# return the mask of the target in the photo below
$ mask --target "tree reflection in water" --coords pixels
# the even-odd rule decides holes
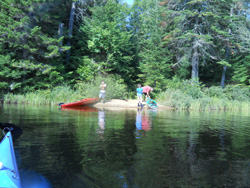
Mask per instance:
[[[4,122],[11,121],[23,128],[23,133],[14,143],[20,170],[27,169],[33,170],[45,177],[51,183],[54,188],[100,187],[105,188],[113,187],[150,188],[178,187],[182,188],[205,187],[237,187],[241,188],[250,187],[250,141],[249,137],[250,131],[250,112],[198,112],[176,111],[164,111],[160,110],[156,112],[149,110],[138,111],[130,110],[95,110],[87,111],[83,109],[58,110],[57,108],[40,106],[31,106],[5,105],[0,108],[0,116]]]

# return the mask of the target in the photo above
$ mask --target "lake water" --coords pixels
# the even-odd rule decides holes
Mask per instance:
[[[161,110],[155,111],[145,110],[141,111],[124,109],[100,109],[90,108],[78,110],[74,109],[68,110],[62,110],[58,107],[11,105],[1,105],[0,110],[0,122],[8,122],[20,126],[23,130],[23,134],[15,136],[14,143],[17,161],[22,179],[32,179],[32,175],[41,176],[47,180],[55,188],[117,188],[121,187],[138,188],[166,188],[217,187],[244,188],[250,186],[250,112],[194,112]]]

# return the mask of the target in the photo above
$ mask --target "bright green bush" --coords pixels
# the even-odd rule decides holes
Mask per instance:
[[[208,97],[212,97],[223,98],[227,98],[226,94],[224,93],[224,89],[218,86],[214,86],[210,87],[207,87],[203,89],[204,95]]]
[[[168,84],[167,88],[172,89],[178,89],[183,92],[183,93],[188,95],[192,97],[193,98],[199,98],[203,96],[203,92],[202,91],[203,85],[199,82],[188,80],[180,80],[179,78],[175,77],[171,80],[168,80],[167,84]]]
[[[224,89],[218,86],[204,87],[201,83],[197,82],[192,82],[188,80],[182,81],[176,78],[172,78],[174,79],[168,81],[168,89],[166,91],[159,94],[156,100],[162,104],[171,107],[178,109],[201,110],[249,110],[250,102],[250,89],[247,87],[228,85]]]
[[[106,100],[113,99],[124,99],[128,97],[129,92],[127,91],[127,87],[123,80],[119,77],[113,76],[103,77],[99,76],[91,82],[79,82],[75,85],[73,89],[68,86],[58,86],[51,89],[43,90],[37,90],[33,92],[28,92],[22,95],[15,95],[11,93],[5,95],[5,103],[15,103],[40,104],[50,104],[67,103],[77,101],[86,98],[98,97],[100,91],[99,87],[102,81],[102,80],[107,84],[106,93]]]
[[[250,99],[250,89],[247,87],[243,87],[236,85],[227,85],[224,90],[225,93],[228,99],[232,100],[245,101],[249,101]]]
[[[194,99],[190,96],[182,92],[181,90],[177,89],[176,90],[168,89],[167,91],[162,93],[158,95],[157,101],[158,101],[162,104],[168,106],[178,109],[189,109],[191,104],[192,104],[193,100]]]
[[[82,82],[80,81],[72,88],[68,86],[58,86],[51,89],[41,90],[37,90],[33,92],[28,92],[24,94],[20,95],[15,95],[11,93],[5,95],[5,103],[15,103],[40,104],[50,104],[67,103],[77,101],[86,98],[98,97],[100,91],[99,87],[102,81],[103,80],[107,84],[106,93],[106,100],[113,99],[124,99],[128,97],[129,92],[127,91],[127,87],[123,80],[119,77],[115,76],[109,76],[105,77],[99,76],[90,82]]]
[[[112,99],[123,99],[127,98],[128,94],[127,87],[123,80],[118,76],[108,76],[106,77],[98,76],[91,82],[85,83],[87,82],[79,82],[75,85],[75,89],[82,94],[87,97],[98,97],[99,95],[99,90],[100,92],[99,86],[100,86],[102,81],[104,81],[106,84],[107,85],[106,90],[106,98],[107,100]]]

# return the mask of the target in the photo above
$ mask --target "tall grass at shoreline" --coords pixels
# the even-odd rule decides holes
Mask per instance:
[[[223,89],[218,87],[215,87],[211,89],[205,88],[196,90],[192,88],[192,95],[187,88],[185,90],[181,89],[168,89],[164,92],[160,93],[157,98],[157,100],[160,104],[171,107],[176,109],[185,110],[200,110],[204,111],[219,110],[229,110],[233,111],[244,110],[250,110],[250,97],[243,94],[240,88],[238,88],[238,94],[234,89],[234,93],[230,93],[227,88]],[[210,95],[208,92],[209,89]],[[190,86],[191,88],[194,86]],[[220,93],[220,95],[216,94]]]
[[[65,87],[59,87],[54,90],[49,90],[51,89],[45,90],[39,90],[34,92],[26,93],[22,95],[18,94],[14,95],[15,94],[6,94],[4,97],[4,103],[11,103],[26,104],[45,105],[50,105],[66,102],[72,101],[78,99],[76,98],[80,98],[78,94],[67,86],[63,86]]]
[[[45,90],[39,90],[22,94],[15,94],[9,93],[4,95],[4,103],[28,104],[41,105],[53,105],[61,103],[66,103],[73,102],[87,98],[98,97],[100,89],[99,87],[103,79],[107,85],[106,94],[106,99],[108,100],[113,98],[117,98],[124,99],[128,93],[126,86],[123,82],[123,80],[112,77],[105,78],[97,77],[93,82],[87,83],[79,81],[74,87],[64,86],[58,86],[54,88]]]
[[[224,88],[214,86],[210,87],[206,87],[198,82],[192,82],[189,80],[181,81],[177,79],[173,79],[168,82],[166,91],[157,94],[156,101],[160,104],[180,110],[199,110],[203,111],[220,110],[229,110],[233,111],[246,110],[250,110],[250,88],[234,85],[228,85]],[[22,94],[8,94],[4,95],[4,103],[19,103],[41,105],[53,105],[61,103],[67,103],[76,101],[91,97],[98,97],[100,84],[103,79],[107,85],[106,98],[107,100],[112,99],[122,99],[133,98],[130,96],[136,96],[136,92],[132,91],[128,92],[127,86],[124,84],[123,80],[112,77],[107,78],[97,77],[93,82],[89,83],[79,82],[74,85],[74,87],[64,86],[59,86],[52,89],[42,90],[36,90],[38,91]]]

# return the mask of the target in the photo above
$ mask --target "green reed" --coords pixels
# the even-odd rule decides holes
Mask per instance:
[[[78,93],[66,86],[62,87],[58,87],[52,90],[51,89],[43,90],[38,90],[34,92],[24,93],[26,94],[11,94],[11,93],[4,95],[4,103],[16,103],[20,104],[22,103],[26,104],[45,105],[51,105],[59,103],[69,102],[74,101],[78,99],[81,99],[85,96],[80,96]]]
[[[168,89],[167,91],[162,93],[158,95],[157,99],[159,103],[167,106],[182,110],[200,110],[204,111],[219,110],[230,110],[234,111],[243,110],[250,110],[250,103],[249,101],[231,100],[227,98],[223,97],[222,98],[216,97],[212,97],[208,96],[203,93],[200,98],[194,98],[190,95],[185,92],[178,89],[172,90],[173,89]]]
[[[99,97],[99,87],[103,79],[107,85],[106,92],[106,98],[107,100],[115,98],[118,99],[122,99],[126,98],[128,94],[127,87],[124,83],[122,79],[110,76],[106,78],[101,77],[97,77],[94,81],[88,83],[84,82],[77,82],[73,87],[67,86],[59,86],[54,88],[43,90],[38,90],[34,92],[30,92],[22,94],[15,94],[9,93],[4,95],[4,103],[16,103],[20,104],[22,103],[26,104],[45,105],[52,105],[62,103],[67,103],[77,101],[86,98],[95,97]]]

